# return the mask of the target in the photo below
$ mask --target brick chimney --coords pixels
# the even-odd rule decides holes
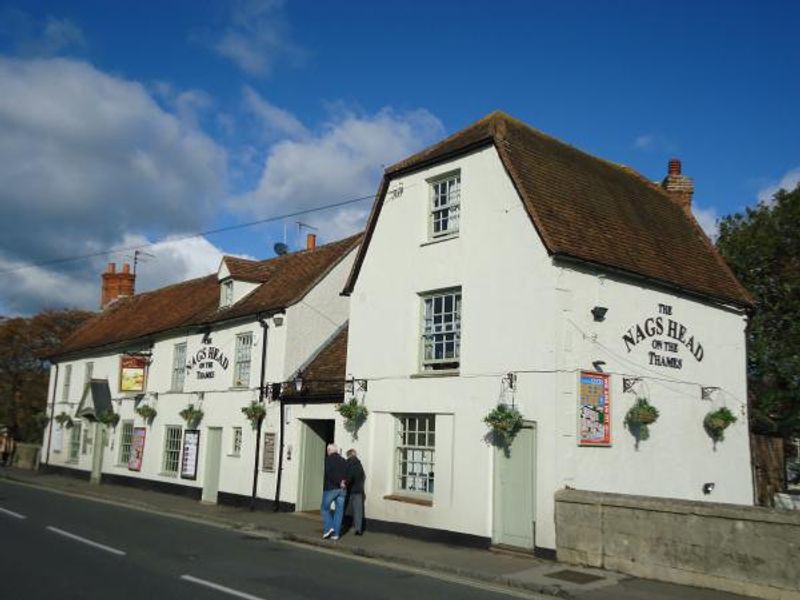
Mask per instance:
[[[308,234],[307,235],[307,250],[314,250],[316,247],[316,234],[310,233]]]
[[[126,297],[134,295],[135,283],[135,276],[130,270],[130,264],[124,263],[121,273],[116,272],[116,263],[108,263],[106,271],[102,275],[101,302],[101,308],[105,308],[120,297]]]
[[[693,180],[689,177],[682,174],[682,167],[680,159],[673,158],[668,161],[668,171],[667,175],[662,182],[662,186],[667,192],[675,203],[682,207],[687,213],[691,213],[691,207],[694,188]]]

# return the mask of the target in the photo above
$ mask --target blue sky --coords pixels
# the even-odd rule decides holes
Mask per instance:
[[[0,242],[0,314],[26,314],[44,307],[97,305],[99,271],[108,260],[124,261],[124,253],[30,269],[30,263],[140,244],[375,193],[381,168],[498,108],[591,153],[632,166],[653,180],[663,177],[668,157],[679,156],[696,183],[696,216],[712,232],[715,217],[739,210],[800,179],[800,46],[795,32],[800,2],[413,2],[401,3],[250,0],[220,3],[160,2],[35,2],[0,4],[0,118]],[[145,289],[214,270],[222,252],[265,258],[287,228],[289,243],[299,243],[293,220],[193,240],[160,244],[140,270],[138,288]],[[302,218],[318,227],[324,241],[358,230],[370,204],[366,202]]]

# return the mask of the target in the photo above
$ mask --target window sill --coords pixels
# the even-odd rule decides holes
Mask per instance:
[[[230,453],[226,455],[227,457],[236,458],[240,458],[242,454],[238,453]]]
[[[411,504],[420,506],[431,507],[433,506],[433,501],[428,499],[415,497],[411,496],[406,496],[394,494],[384,495],[382,499],[393,501]]]
[[[457,377],[461,374],[459,370],[440,370],[436,371],[428,371],[411,374],[409,378],[413,379],[438,378],[453,377]]]
[[[230,386],[229,391],[237,391],[250,390],[249,385],[233,385],[235,386]]]
[[[178,478],[178,474],[177,472],[173,473],[167,472],[162,472],[158,474],[159,476],[173,478],[177,479]]]
[[[421,243],[420,247],[428,246],[455,239],[459,238],[459,234],[457,231],[456,233],[445,235],[438,237],[433,238]]]

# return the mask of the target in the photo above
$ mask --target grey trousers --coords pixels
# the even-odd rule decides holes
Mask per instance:
[[[349,508],[352,513],[353,525],[354,530],[359,533],[363,531],[364,511],[364,495],[359,493],[351,493],[349,496]]]

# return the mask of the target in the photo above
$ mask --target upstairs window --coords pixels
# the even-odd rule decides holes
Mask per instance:
[[[251,360],[251,353],[253,342],[253,334],[250,332],[237,335],[236,340],[235,355],[234,376],[233,387],[248,387],[250,382]]]
[[[431,182],[431,200],[429,232],[431,238],[443,237],[457,234],[459,230],[460,200],[460,173],[455,173]]]
[[[64,376],[62,392],[62,401],[66,403],[69,399],[70,393],[70,389],[72,373],[72,365],[66,365],[64,372]]]
[[[180,343],[174,345],[173,356],[172,374],[171,387],[171,391],[183,391],[185,379],[186,363],[186,353],[187,347],[186,343]]]
[[[85,363],[85,383],[88,384],[91,380],[93,376],[94,362],[89,362]]]
[[[454,370],[459,368],[460,362],[461,308],[461,289],[450,290],[429,294],[422,296],[423,308],[422,337],[422,371],[443,370]]]
[[[232,305],[234,296],[233,284],[234,284],[233,280],[226,280],[221,285],[221,307],[227,307]]]

